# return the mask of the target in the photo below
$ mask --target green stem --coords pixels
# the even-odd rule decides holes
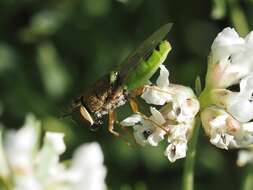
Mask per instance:
[[[246,166],[246,168],[245,175],[243,179],[242,188],[240,189],[245,190],[252,190],[253,188],[253,165],[250,165]]]
[[[249,31],[249,27],[248,22],[246,18],[246,16],[239,3],[238,0],[228,0],[228,3],[230,12],[229,16],[231,21],[233,25],[236,29],[238,33],[242,36],[246,36],[247,35]]]
[[[0,189],[3,188],[5,190],[11,190],[12,189],[10,183],[6,182],[8,181],[0,177]]]
[[[200,116],[197,116],[196,121],[191,140],[189,143],[186,159],[184,166],[183,181],[183,185],[182,189],[185,190],[193,190],[194,188],[194,168],[196,153],[196,149],[199,133],[199,131],[201,124]]]

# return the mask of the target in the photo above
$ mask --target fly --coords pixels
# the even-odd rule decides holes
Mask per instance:
[[[115,109],[123,105],[129,101],[133,111],[137,113],[138,109],[136,102],[132,99],[136,96],[141,94],[144,86],[166,58],[171,48],[169,42],[164,39],[172,27],[172,23],[169,23],[162,26],[143,42],[142,42],[140,46],[124,60],[117,71],[112,71],[100,79],[87,91],[73,100],[71,106],[71,115],[76,119],[84,123],[88,123],[90,130],[94,131],[102,125],[103,121],[102,119],[104,115],[109,115],[108,124],[108,130],[115,135],[119,135],[114,129],[113,127],[116,120],[115,113]]]

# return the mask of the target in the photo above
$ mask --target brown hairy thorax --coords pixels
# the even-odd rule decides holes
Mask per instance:
[[[127,94],[129,94],[122,89],[124,88],[119,88],[115,90],[113,85],[110,80],[110,77],[106,74],[102,79],[96,82],[93,87],[83,96],[82,100],[85,105],[89,110],[90,112],[94,113],[95,117],[99,118],[108,113],[116,108],[125,104],[127,100]]]

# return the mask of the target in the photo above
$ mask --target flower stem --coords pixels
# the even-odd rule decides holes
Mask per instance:
[[[240,189],[245,190],[252,190],[253,188],[253,165],[251,164],[247,166],[246,167],[245,175],[243,179],[242,188]]]
[[[191,140],[190,140],[188,149],[186,159],[184,166],[183,181],[183,185],[182,189],[185,190],[193,190],[194,188],[194,167],[196,152],[196,148],[199,134],[199,130],[201,125],[201,121],[199,116],[197,116],[196,121]]]
[[[182,185],[182,190],[193,190],[194,188],[194,167],[196,154],[196,150],[199,133],[201,122],[200,115],[198,114],[195,119],[195,125],[193,130],[191,140],[189,141],[188,152],[187,150],[186,160],[184,165],[184,169]],[[198,76],[195,81],[195,88],[196,94],[199,98],[202,92],[202,89],[200,77]]]
[[[11,190],[12,189],[10,184],[5,180],[1,177],[0,178],[0,189],[3,188],[6,190]]]
[[[246,35],[249,31],[249,27],[248,22],[246,18],[246,16],[243,10],[238,1],[239,0],[229,0],[228,3],[230,11],[230,19],[232,23],[238,32],[241,36],[246,36]]]

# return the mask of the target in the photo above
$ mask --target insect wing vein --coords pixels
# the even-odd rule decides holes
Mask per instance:
[[[138,48],[125,59],[121,65],[121,68],[118,75],[117,83],[117,87],[121,87],[127,79],[130,72],[134,71],[138,66],[142,59],[145,59],[146,56],[162,41],[171,29],[173,24],[171,23],[167,23],[161,27],[150,36],[144,41],[141,44]]]

